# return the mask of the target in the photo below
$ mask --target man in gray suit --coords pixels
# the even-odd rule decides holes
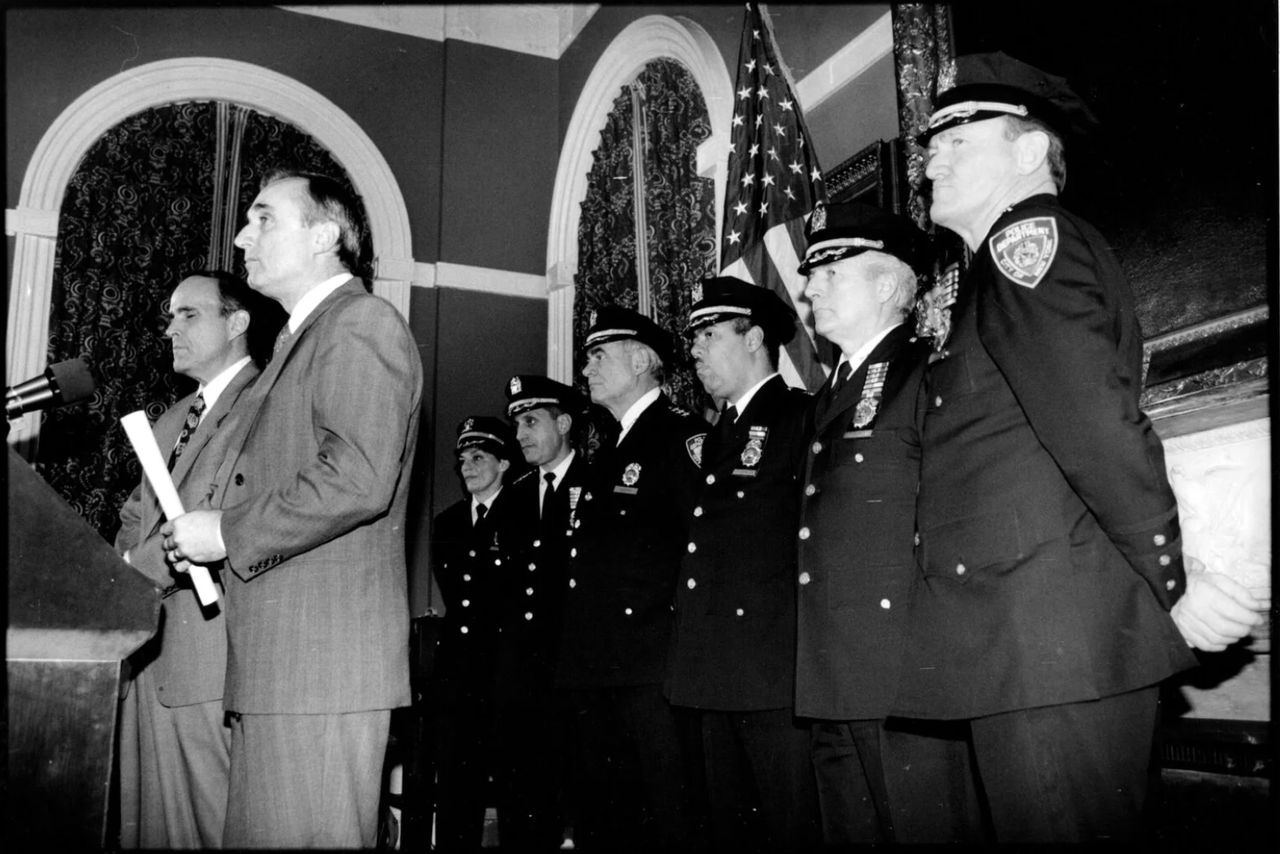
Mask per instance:
[[[162,510],[150,485],[144,478],[120,509],[121,525],[114,544],[125,560],[164,591],[159,634],[128,661],[136,672],[121,707],[120,744],[121,843],[124,848],[221,848],[227,789],[230,737],[222,705],[226,655],[225,621],[218,605],[201,609],[187,575],[171,573],[161,545]],[[192,508],[207,500],[210,484],[226,449],[225,419],[258,377],[259,369],[251,357],[250,341],[263,326],[280,326],[279,309],[234,276],[219,272],[198,272],[184,279],[170,296],[167,335],[171,342],[174,371],[197,381],[198,387],[163,413],[153,427],[160,447],[169,453],[171,474],[184,505]]]
[[[408,481],[418,429],[423,368],[405,319],[351,275],[361,245],[355,198],[332,178],[302,173],[268,174],[235,242],[244,251],[249,283],[289,311],[288,327],[241,417],[217,481],[216,510],[188,512],[164,526],[171,557],[180,566],[226,559],[228,659],[225,707],[231,714],[231,777],[224,844],[230,847],[372,847],[376,841],[378,804],[391,709],[409,704],[408,610],[404,529]]]

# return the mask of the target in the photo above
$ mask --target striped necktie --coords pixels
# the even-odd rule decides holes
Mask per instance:
[[[202,414],[205,408],[205,401],[201,391],[193,401],[189,409],[182,429],[168,460],[168,467],[171,471],[188,443],[191,436],[199,425]]]

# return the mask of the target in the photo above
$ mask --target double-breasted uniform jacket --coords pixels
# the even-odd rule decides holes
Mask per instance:
[[[405,554],[405,520],[409,480],[418,432],[422,371],[418,349],[403,317],[385,300],[368,292],[354,277],[323,298],[266,366],[244,410],[235,417],[237,434],[217,478],[222,533],[226,548],[227,622],[229,649],[225,706],[240,714],[329,714],[394,708],[409,704],[409,614]]]
[[[573,540],[570,524],[571,512],[582,499],[588,464],[581,453],[577,453],[557,485],[546,516],[540,517],[540,471],[536,468],[517,479],[509,489],[517,523],[509,571],[503,575],[501,633],[497,666],[499,695],[517,701],[528,699],[552,688],[563,630],[565,599],[568,592],[569,549]]]
[[[889,331],[833,396],[828,388],[814,398],[804,456],[798,529],[796,714],[802,717],[832,720],[864,720],[886,717],[896,694],[915,576],[914,545],[915,505],[920,463],[920,388],[929,348],[903,324]]]
[[[738,712],[792,707],[795,665],[795,598],[794,594],[797,479],[809,396],[775,375],[758,390],[731,426],[721,424],[709,431],[702,450],[701,485],[688,521],[688,540],[677,583],[675,640],[666,691],[673,704]]]
[[[574,512],[564,630],[558,670],[558,683],[567,688],[596,688],[662,684],[671,640],[675,587],[680,561],[687,545],[686,515],[697,479],[701,445],[708,427],[702,420],[674,405],[664,393],[642,413],[617,447],[600,451],[588,474],[588,483]]]
[[[922,471],[918,509],[920,586],[913,609],[908,655],[896,708],[903,714],[935,718],[960,718],[1099,698],[1148,686],[1195,662],[1168,613],[1185,586],[1176,503],[1166,476],[1162,445],[1139,406],[1142,343],[1129,285],[1108,246],[1094,228],[1062,209],[1054,195],[1040,195],[1021,201],[1003,212],[974,258],[951,312],[952,331],[926,373],[926,409],[922,437]]]
[[[447,682],[470,686],[488,696],[494,684],[500,629],[505,621],[507,577],[517,569],[511,557],[516,541],[517,520],[510,487],[504,487],[487,505],[486,515],[473,526],[470,497],[458,501],[437,515],[433,523],[432,566],[445,608],[436,661],[436,674]]]
[[[165,518],[151,484],[144,478],[121,507],[121,525],[114,544],[119,553],[129,550],[131,565],[164,591],[159,638],[143,647],[145,659],[134,663],[151,671],[159,700],[164,706],[175,707],[222,699],[227,657],[226,625],[221,603],[205,610],[197,600],[188,575],[171,573],[159,537],[153,538]],[[183,453],[175,461],[171,475],[185,509],[194,510],[209,503],[214,477],[225,452],[229,431],[221,428],[228,415],[259,376],[259,369],[250,362],[230,380],[189,438]],[[175,446],[196,392],[181,399],[161,415],[152,428],[158,444],[163,450]]]

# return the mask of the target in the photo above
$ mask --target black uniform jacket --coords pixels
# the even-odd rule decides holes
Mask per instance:
[[[676,591],[676,637],[666,693],[673,704],[718,710],[739,711],[788,708],[792,705],[795,663],[795,537],[798,492],[796,488],[808,395],[775,376],[758,390],[730,428],[720,424],[709,432],[702,454],[702,485],[688,522],[689,534]]]
[[[644,410],[617,448],[602,450],[591,466],[587,485],[575,510],[564,630],[559,671],[562,684],[573,688],[611,687],[662,684],[671,636],[676,577],[687,542],[686,521],[707,426],[704,421],[677,407],[663,394]]]
[[[508,509],[514,517],[515,538],[511,541],[512,552],[507,571],[501,575],[500,626],[497,673],[498,696],[516,701],[535,700],[552,688],[563,626],[565,597],[568,591],[568,564],[572,538],[569,524],[571,510],[582,498],[588,463],[579,452],[559,482],[546,516],[540,518],[539,486],[541,473],[535,468],[511,484]]]
[[[433,569],[446,608],[437,655],[437,673],[445,680],[484,688],[487,696],[494,678],[499,629],[503,620],[504,576],[511,575],[510,554],[517,535],[511,488],[503,488],[488,509],[485,518],[473,528],[471,520],[470,497],[455,503],[436,516],[433,525]]]
[[[1142,344],[1130,289],[1111,250],[1092,227],[1062,209],[1054,196],[1041,194],[1014,205],[997,220],[960,286],[949,339],[927,373],[918,520],[922,585],[913,607],[911,639],[897,709],[904,714],[940,718],[972,717],[1010,710],[1094,699],[1151,685],[1195,662],[1167,612],[1185,588],[1176,502],[1168,482],[1161,443],[1139,407]]]
[[[927,343],[915,340],[906,325],[893,328],[850,376],[832,401],[829,389],[816,396],[804,463],[799,525],[798,630],[796,713],[804,717],[835,720],[873,719],[886,716],[896,693],[909,614],[909,601],[915,577],[914,542],[915,504],[920,462],[920,390],[928,352]],[[861,403],[877,384],[867,387],[868,372],[883,373],[884,383],[875,404]]]

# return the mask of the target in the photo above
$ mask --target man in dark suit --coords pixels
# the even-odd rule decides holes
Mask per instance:
[[[516,448],[507,423],[496,417],[472,416],[459,423],[455,445],[459,473],[468,496],[445,509],[435,518],[432,529],[432,566],[446,608],[436,661],[436,696],[431,700],[437,711],[437,783],[436,844],[441,851],[478,851],[481,845],[486,807],[499,803],[489,781],[501,765],[501,753],[496,747],[496,695],[501,686],[496,661],[504,630],[511,625],[505,614],[510,575],[520,567],[511,559],[515,552],[518,523],[510,489],[503,485]]]
[[[586,457],[575,447],[574,437],[582,434],[586,402],[574,388],[540,375],[513,375],[506,385],[507,414],[516,427],[516,439],[526,463],[535,467],[512,484],[511,495],[521,534],[503,597],[504,612],[497,671],[498,734],[500,757],[499,837],[502,845],[521,850],[557,850],[560,846],[567,817],[562,814],[571,733],[564,705],[553,684],[561,637],[572,534],[569,517],[581,499],[587,471]]]
[[[671,703],[700,710],[712,842],[719,851],[811,849],[819,840],[818,808],[807,729],[794,721],[796,512],[798,505],[797,473],[804,450],[804,420],[810,396],[787,385],[776,369],[779,349],[796,334],[796,314],[772,291],[729,276],[704,279],[689,316],[688,333],[697,375],[709,395],[728,402],[702,447],[702,484],[688,520],[688,542],[677,585],[675,644],[666,684]]]
[[[829,844],[948,841],[959,837],[956,795],[948,791],[942,774],[948,751],[963,752],[963,742],[915,736],[885,722],[896,694],[914,575],[914,509],[920,462],[918,396],[928,351],[905,322],[914,305],[918,271],[927,265],[924,235],[909,221],[874,207],[855,203],[820,207],[810,219],[807,252],[799,271],[807,277],[805,295],[812,305],[816,330],[841,350],[831,381],[816,397],[803,467],[803,488],[799,524],[797,714],[812,719],[813,759],[822,811],[824,840]]]
[[[574,514],[564,633],[558,670],[560,684],[571,690],[582,743],[582,790],[588,798],[575,822],[575,843],[585,850],[672,850],[691,844],[687,754],[678,718],[661,692],[672,629],[676,575],[687,544],[685,520],[696,479],[706,423],[674,405],[661,390],[664,362],[670,358],[670,337],[650,319],[628,309],[612,306],[598,310],[585,341],[587,379],[592,400],[608,409],[621,425],[616,447],[601,450]]]
[[[228,847],[341,847],[373,845],[391,708],[409,704],[408,613],[404,526],[408,481],[418,429],[422,376],[419,354],[403,317],[351,275],[361,245],[355,200],[336,180],[316,175],[277,172],[267,177],[235,242],[244,251],[249,283],[290,312],[287,334],[253,390],[217,479],[216,510],[190,512],[164,525],[172,560],[205,563],[226,559],[228,662],[225,708],[232,714],[231,776],[225,843]]]
[[[125,848],[220,848],[225,817],[231,730],[225,725],[222,702],[226,660],[226,631],[220,604],[202,609],[187,574],[174,574],[166,559],[159,530],[164,517],[150,483],[144,478],[122,506],[115,545],[126,561],[164,591],[159,634],[128,660],[135,673],[121,707],[120,740],[121,846]],[[229,274],[201,271],[185,278],[171,294],[166,335],[171,341],[174,372],[195,380],[199,386],[160,415],[153,428],[160,447],[169,452],[171,475],[183,505],[193,509],[206,501],[229,434],[222,424],[260,373],[249,345],[266,326],[268,346],[283,319],[278,307]],[[258,347],[253,354],[260,360],[266,354]]]
[[[998,842],[1078,841],[1128,838],[1138,831],[1157,713],[1157,683],[1194,663],[1189,647],[1218,650],[1256,625],[1261,602],[1222,574],[1184,570],[1176,503],[1168,482],[1160,441],[1140,409],[1142,339],[1125,274],[1100,234],[1057,201],[1065,176],[1065,148],[1087,135],[1094,119],[1066,82],[1000,53],[959,58],[956,87],[940,95],[926,134],[932,219],[961,237],[974,254],[971,269],[957,282],[949,272],[930,299],[936,354],[927,372],[918,517],[921,588],[915,604],[897,710],[910,716],[969,720],[977,764]]]

